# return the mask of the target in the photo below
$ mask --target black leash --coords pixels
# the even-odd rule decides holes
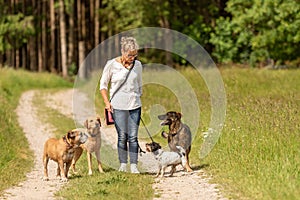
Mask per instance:
[[[147,133],[148,133],[149,137],[153,143],[154,141],[151,135],[144,122],[142,118],[141,117],[141,121],[145,128]]]
[[[148,133],[148,135],[152,142],[154,142],[154,141],[151,135],[144,122],[142,118],[140,119],[142,123],[145,128],[147,133]],[[145,153],[147,152],[143,151],[138,142],[139,151],[140,151],[140,155],[143,155],[141,153]]]

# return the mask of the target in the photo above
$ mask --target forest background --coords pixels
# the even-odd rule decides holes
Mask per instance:
[[[91,50],[108,38],[121,32],[141,27],[158,27],[176,30],[191,37],[205,48],[217,64],[240,64],[244,66],[282,68],[299,68],[300,64],[300,30],[300,0],[167,0],[76,0],[0,0],[0,67],[8,66],[17,69],[22,68],[27,70],[40,72],[47,71],[67,77],[76,74],[80,65]],[[186,63],[175,56],[155,51],[148,54],[147,59],[154,59],[172,66],[186,65]],[[107,46],[107,53],[113,50],[118,52],[120,38],[116,37],[115,43]],[[174,43],[170,38],[163,38],[161,42],[165,43],[169,42]]]

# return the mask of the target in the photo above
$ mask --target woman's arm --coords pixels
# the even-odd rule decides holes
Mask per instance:
[[[109,110],[107,111],[112,111],[112,107],[109,100],[108,95],[108,86],[111,79],[112,74],[111,69],[111,65],[113,61],[111,60],[107,62],[105,67],[104,68],[102,76],[100,80],[100,92],[102,96],[103,100],[105,104],[105,108]]]
[[[104,101],[105,105],[105,108],[109,110],[107,111],[109,111],[113,112],[111,104],[109,100],[108,101],[108,97],[107,90],[105,89],[101,89],[100,92]]]
[[[142,73],[143,67],[141,63],[139,61],[140,67],[139,73],[138,76],[138,81],[139,93],[141,97],[142,95]]]

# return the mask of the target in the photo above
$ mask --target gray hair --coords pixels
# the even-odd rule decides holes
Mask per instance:
[[[135,38],[131,37],[122,37],[121,40],[121,52],[124,53],[131,51],[138,50],[139,48],[139,47],[137,43]]]

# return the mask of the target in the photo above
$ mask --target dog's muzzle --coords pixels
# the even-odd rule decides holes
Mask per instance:
[[[86,133],[82,133],[81,131],[81,136],[79,140],[80,143],[82,144],[86,142],[88,138],[88,135]]]
[[[167,115],[165,114],[161,115],[158,115],[158,119],[161,120],[165,120],[167,117]]]
[[[171,119],[168,119],[168,116],[165,114],[161,115],[158,115],[158,119],[163,120],[160,124],[162,126],[168,125],[172,123]]]

